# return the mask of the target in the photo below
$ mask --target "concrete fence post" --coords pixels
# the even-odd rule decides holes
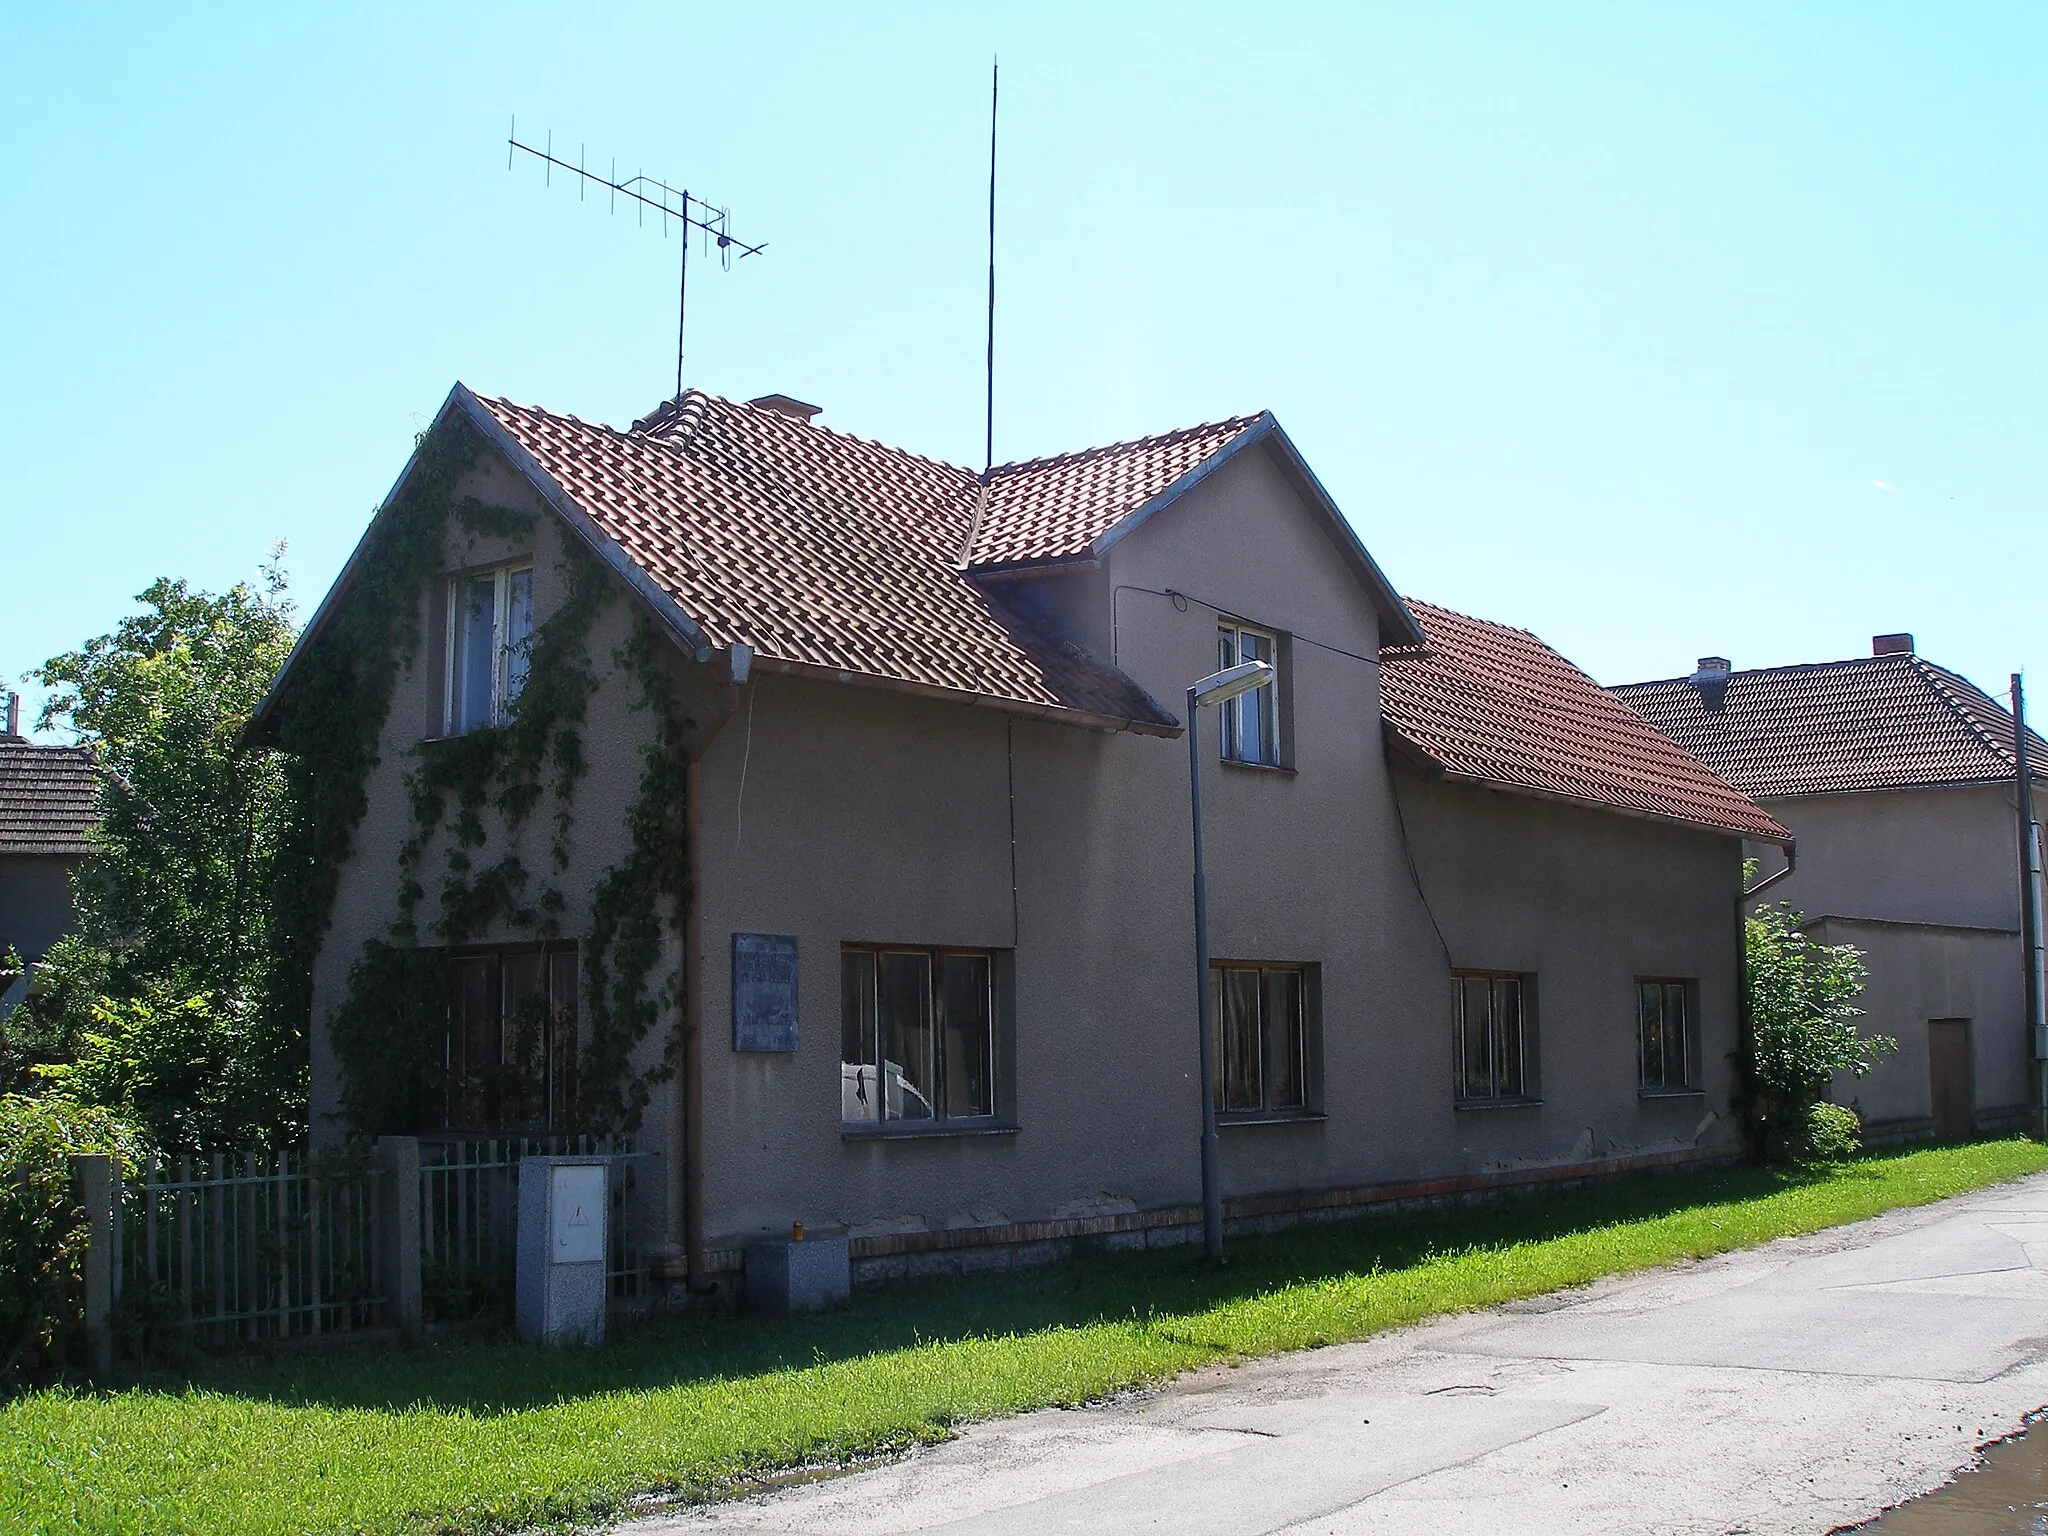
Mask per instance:
[[[104,1375],[111,1369],[113,1343],[111,1318],[114,1290],[115,1228],[113,1160],[108,1154],[77,1154],[69,1159],[74,1185],[85,1216],[86,1244],[83,1259],[84,1299],[84,1322],[92,1343],[95,1372]]]
[[[379,1136],[374,1145],[373,1158],[378,1177],[376,1196],[378,1239],[383,1257],[382,1274],[392,1322],[407,1336],[416,1336],[424,1326],[421,1268],[420,1165],[418,1138],[407,1136]]]

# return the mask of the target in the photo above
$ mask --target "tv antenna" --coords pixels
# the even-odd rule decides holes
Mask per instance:
[[[638,223],[644,228],[650,211],[660,216],[664,238],[671,223],[677,225],[682,235],[679,267],[676,398],[682,395],[689,248],[691,231],[699,231],[707,256],[715,249],[723,269],[730,271],[736,251],[740,260],[761,253],[767,245],[745,243],[732,234],[730,208],[710,203],[686,190],[640,174],[621,180],[613,157],[609,176],[588,169],[584,148],[579,145],[579,160],[575,165],[553,155],[551,131],[542,148],[517,140],[515,116],[508,137],[508,171],[512,169],[516,153],[523,152],[544,163],[545,185],[552,186],[552,170],[559,168],[578,177],[579,202],[593,185],[608,191],[613,214],[621,197],[633,204]]]

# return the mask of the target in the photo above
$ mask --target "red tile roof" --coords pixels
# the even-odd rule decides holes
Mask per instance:
[[[1382,655],[1380,693],[1382,713],[1393,744],[1447,779],[1571,802],[1764,841],[1786,841],[1792,835],[1761,808],[1686,753],[1532,634],[1407,599],[1429,642],[1425,650],[1389,650]]]
[[[86,835],[98,819],[98,771],[87,748],[43,745],[13,740],[0,740],[0,856],[52,855],[78,857],[93,852]]]
[[[1960,675],[1909,653],[1732,673],[1717,707],[1687,678],[1622,685],[1611,691],[1723,777],[1760,797],[1952,786],[2012,780],[2015,769],[2010,711]],[[2031,732],[2030,758],[2038,768],[2048,768],[2048,742]]]
[[[997,567],[1078,560],[1098,554],[1097,544],[1120,523],[1145,509],[1262,418],[1248,415],[1070,454],[997,466],[989,473],[987,495],[966,561],[974,567]]]
[[[979,480],[968,470],[734,402],[692,391],[625,432],[501,400],[478,401],[489,421],[719,647],[746,644],[769,666],[971,696],[1016,708],[1056,710],[1151,731],[1176,732],[1179,722],[1125,675],[1059,638],[1029,610],[982,587],[959,564],[974,518]]]

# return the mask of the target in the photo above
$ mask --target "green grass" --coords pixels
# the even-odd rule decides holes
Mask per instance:
[[[699,1492],[780,1467],[842,1460],[940,1438],[962,1421],[1087,1400],[1213,1363],[1348,1340],[1431,1315],[1466,1310],[1842,1223],[2048,1168],[2048,1148],[2015,1139],[1870,1158],[1830,1168],[1664,1176],[1427,1217],[1368,1219],[1232,1243],[1230,1265],[1211,1270],[1183,1251],[1091,1256],[1063,1268],[865,1293],[842,1311],[797,1322],[686,1315],[645,1323],[599,1351],[548,1353],[501,1343],[457,1342],[370,1354],[208,1363],[189,1376],[105,1393],[37,1392],[0,1405],[0,1532],[474,1532],[605,1517],[644,1491]]]

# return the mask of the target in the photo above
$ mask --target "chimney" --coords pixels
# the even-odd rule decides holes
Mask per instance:
[[[1899,655],[1911,655],[1915,653],[1914,635],[1908,633],[1874,635],[1872,642],[1872,655],[1876,657]]]
[[[1698,659],[1696,671],[1688,680],[1700,693],[1703,705],[1709,711],[1719,711],[1723,706],[1731,672],[1731,661],[1726,657],[1706,656]]]
[[[786,394],[772,393],[751,399],[746,403],[753,407],[810,425],[813,417],[821,413],[822,407],[804,402]]]
[[[0,734],[0,739],[13,740],[20,740],[20,698],[18,693],[10,690],[6,695],[5,710],[5,732]]]

